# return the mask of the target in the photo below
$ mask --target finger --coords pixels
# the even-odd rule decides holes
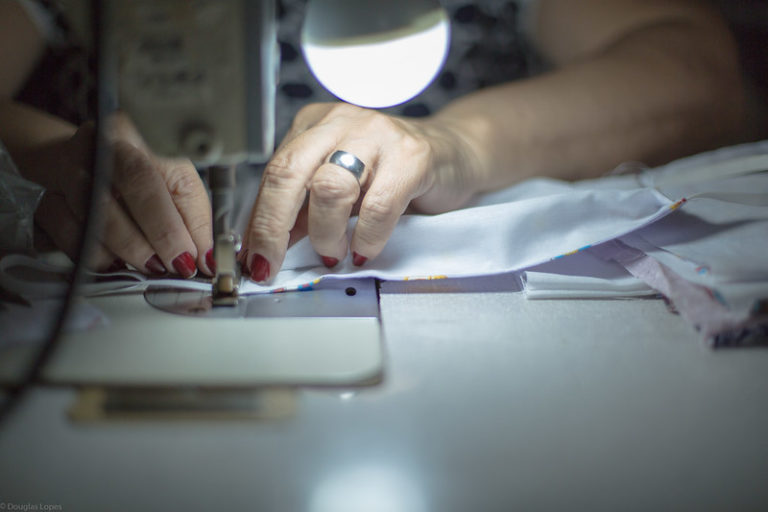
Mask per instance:
[[[42,198],[35,213],[35,221],[48,235],[57,247],[67,255],[70,259],[74,261],[78,253],[82,231],[82,226],[70,210],[63,195],[54,193],[46,192]]]
[[[165,180],[156,167],[156,163],[145,153],[127,142],[119,141],[114,144],[116,161],[113,185],[120,195],[132,217],[147,240],[167,269],[174,269],[176,273],[185,278],[193,277],[197,272],[196,263],[198,252],[180,214],[171,198]]]
[[[72,261],[76,261],[80,248],[80,242],[82,235],[82,225],[68,207],[66,200],[62,194],[46,193],[43,197],[35,213],[35,221],[59,249],[65,253]],[[118,259],[98,241],[92,249],[87,264],[88,268],[99,269],[107,268]]]
[[[147,154],[151,153],[143,138],[129,116],[124,111],[117,111],[108,119],[107,132],[110,140],[122,140],[130,144]]]
[[[290,232],[288,246],[289,248],[308,235],[308,203],[305,203],[300,210],[298,214],[294,225]],[[242,273],[245,275],[249,275],[247,270],[248,252],[248,236],[247,232],[242,242],[242,248],[237,255],[236,260],[241,266]]]
[[[283,149],[285,145],[304,132],[320,123],[327,115],[330,111],[339,106],[339,103],[313,103],[304,106],[298,111],[294,118],[288,131],[285,135],[276,149],[276,153]]]
[[[215,271],[215,263],[213,259],[213,235],[211,206],[207,191],[195,168],[189,160],[172,159],[157,159],[171,198],[197,250],[197,266],[209,275],[213,275]]]
[[[422,158],[412,155],[404,158],[393,152],[388,155],[384,153],[380,155],[376,174],[363,198],[350,244],[353,255],[353,263],[358,266],[379,255],[393,231],[399,219],[407,208],[411,200],[419,191],[421,184],[421,177],[426,164]]]
[[[99,212],[104,221],[100,231],[100,237],[103,244],[116,256],[142,272],[153,275],[162,275],[167,273],[167,268],[134,221],[117,200],[110,196],[105,196],[101,201]]]
[[[318,126],[295,137],[276,153],[264,169],[261,183],[247,232],[247,252],[246,269],[254,281],[260,282],[268,280],[281,265],[290,239],[290,232],[296,222],[297,216],[304,202],[308,185],[312,176],[336,142],[336,132],[326,126]]]
[[[75,216],[79,222],[83,222],[87,214],[87,208],[90,203],[91,177],[89,173],[83,168],[77,167],[59,180],[59,188],[63,194],[69,209]]]
[[[349,243],[347,236],[347,226],[352,209],[361,193],[361,186],[356,176],[342,166],[329,162],[320,166],[312,178],[310,186],[308,227],[310,240],[313,248],[321,256],[326,267],[333,267],[346,256]],[[375,153],[372,144],[359,141],[345,141],[337,144],[337,149],[351,153],[364,163],[374,163]],[[365,172],[370,175],[370,167]],[[360,179],[365,180],[365,173]]]
[[[90,195],[92,180],[91,174],[93,162],[93,143],[95,131],[95,124],[90,121],[80,126],[72,138],[67,141],[65,148],[59,154],[59,172],[55,172],[55,190],[62,192],[67,201],[70,209],[81,222],[86,218],[86,210],[90,202]]]
[[[89,252],[87,256],[86,265],[88,269],[99,272],[109,273],[127,269],[125,261],[111,252],[101,241],[96,240],[87,248]]]
[[[94,267],[97,271],[105,273],[110,273],[122,271],[127,269],[126,263],[120,258],[114,255],[105,248],[104,247],[104,252],[109,255],[109,259],[100,263]]]
[[[105,263],[106,256],[95,256],[94,264],[95,268],[110,267],[115,260],[123,260],[142,272],[155,275],[167,274],[167,269],[147,240],[131,219],[123,210],[122,206],[111,197],[105,196],[99,200],[98,210],[103,220],[103,225],[99,232],[100,239],[111,248],[102,247],[104,252],[112,255],[112,259]],[[85,219],[86,205],[90,203],[87,192],[89,176],[87,172],[81,168],[77,168],[68,180],[62,180],[61,187],[63,194],[62,198],[65,202],[68,211],[78,226]],[[66,233],[56,242],[61,248],[66,239],[72,240],[71,233]],[[66,249],[71,253],[77,250],[76,246]],[[67,225],[71,227],[71,223],[67,221]]]

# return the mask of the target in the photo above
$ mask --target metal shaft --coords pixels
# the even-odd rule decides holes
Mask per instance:
[[[208,170],[209,186],[211,190],[212,197],[214,243],[214,256],[216,263],[216,271],[212,286],[213,305],[234,306],[237,302],[239,280],[240,276],[236,261],[236,256],[239,249],[239,237],[232,231],[231,224],[234,205],[235,175],[235,166],[211,166]]]

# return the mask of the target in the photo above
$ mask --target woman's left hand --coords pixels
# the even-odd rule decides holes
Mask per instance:
[[[206,190],[195,168],[189,160],[162,158],[152,153],[126,115],[119,113],[110,120],[107,136],[113,156],[112,188],[99,198],[101,227],[88,266],[100,270],[119,267],[124,262],[144,273],[157,275],[172,273],[186,278],[194,276],[199,269],[210,276],[214,271],[211,209]],[[47,190],[35,215],[36,224],[44,230],[57,246],[72,258],[76,256],[88,202],[87,193],[93,153],[93,124],[82,125],[73,136],[30,153],[21,167],[26,177],[44,186]]]

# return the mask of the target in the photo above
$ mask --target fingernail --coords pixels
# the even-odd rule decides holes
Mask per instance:
[[[149,270],[151,274],[158,275],[163,275],[167,273],[167,269],[165,267],[157,254],[155,254],[147,260],[144,266]]]
[[[113,262],[105,271],[107,273],[117,272],[121,270],[123,270],[127,268],[124,261],[120,258],[116,258]]]
[[[215,260],[213,256],[213,247],[206,252],[205,257],[205,261],[207,266],[211,273],[215,274],[216,272],[216,264]]]
[[[262,255],[256,254],[253,258],[251,265],[251,279],[256,282],[260,282],[264,281],[268,279],[270,274],[269,263]]]
[[[171,263],[178,274],[185,278],[190,278],[196,274],[196,269],[195,260],[189,252],[184,252],[175,258]]]
[[[324,256],[321,257],[324,265],[328,268],[332,268],[336,266],[339,262],[340,261],[336,258]]]
[[[366,261],[369,259],[355,252],[353,252],[353,264],[356,266],[361,266],[366,263]]]

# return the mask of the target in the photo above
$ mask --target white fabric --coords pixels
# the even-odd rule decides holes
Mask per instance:
[[[348,258],[335,269],[326,269],[306,238],[300,241],[289,250],[282,269],[273,282],[265,286],[248,281],[242,283],[241,292],[251,293],[281,288],[289,289],[321,279],[374,277],[391,280],[444,277],[466,277],[509,272],[536,265],[595,244],[621,236],[654,222],[671,212],[674,202],[651,189],[621,190],[579,190],[554,181],[549,194],[544,190],[548,184],[540,184],[535,198],[504,201],[519,194],[514,186],[505,194],[498,194],[493,198],[498,202],[432,216],[409,215],[403,216],[382,253],[362,267],[355,267]],[[350,219],[350,231],[354,225],[356,219]]]
[[[701,287],[725,309],[732,327],[738,318],[746,322],[761,309],[761,300],[768,298],[768,171],[768,140],[725,148],[673,162],[659,169],[647,170],[623,183],[629,187],[652,186],[670,198],[685,197],[689,200],[679,211],[648,226],[619,238],[621,242],[637,250],[642,257],[648,256],[660,263],[678,288],[693,289],[681,280]],[[612,267],[599,265],[587,258],[599,247],[567,258],[556,268],[546,265],[531,270],[550,273],[545,275],[528,272],[526,287],[529,298],[586,297],[590,294],[614,297],[626,296],[621,289],[622,284],[629,286],[633,281],[625,275],[602,275]],[[604,185],[618,186],[629,177],[599,179]],[[685,294],[676,289],[674,293],[688,304],[699,304],[684,298]],[[722,315],[722,308],[715,308],[708,314],[714,318]],[[580,277],[598,277],[604,280],[583,282]],[[599,287],[600,291],[582,291],[584,287]],[[597,184],[582,181],[578,186]],[[701,317],[706,317],[707,313],[698,312]],[[702,330],[711,333],[717,329]]]
[[[623,266],[613,261],[606,261],[592,254],[589,249],[573,255],[548,262],[531,268],[523,273],[524,292],[527,299],[570,299],[589,298],[616,299],[657,295],[656,291],[639,279],[629,274]]]
[[[573,276],[527,271],[525,275],[525,294],[527,299],[552,299],[609,298],[614,299],[657,295],[657,292],[640,280],[630,275],[611,279],[583,276]]]
[[[692,158],[705,171],[700,177],[685,160],[635,176],[615,176],[573,183],[538,178],[478,199],[469,208],[434,216],[409,215],[402,217],[381,255],[358,268],[348,258],[332,270],[326,269],[306,238],[289,249],[282,269],[267,287],[243,279],[240,290],[244,294],[313,288],[323,280],[367,277],[394,280],[491,276],[529,269],[528,292],[577,297],[616,297],[650,293],[649,287],[670,294],[697,307],[695,318],[707,318],[706,304],[691,299],[689,291],[714,297],[729,328],[739,328],[737,321],[750,318],[768,296],[768,172],[759,172],[768,161],[752,157],[768,150],[765,142],[718,151]],[[0,285],[21,296],[61,295],[65,282],[28,280],[12,267],[30,267],[27,259],[0,260]],[[152,279],[128,273],[118,274],[133,281],[87,283],[83,289],[85,295],[142,290],[150,282],[208,290],[210,284],[204,280]],[[619,262],[642,280],[648,279],[643,286],[614,263],[599,262],[593,255],[605,256],[605,242],[619,240],[645,261],[640,273],[630,260]],[[350,219],[349,230],[354,229],[356,219]],[[680,175],[673,175],[669,169],[678,169]]]

